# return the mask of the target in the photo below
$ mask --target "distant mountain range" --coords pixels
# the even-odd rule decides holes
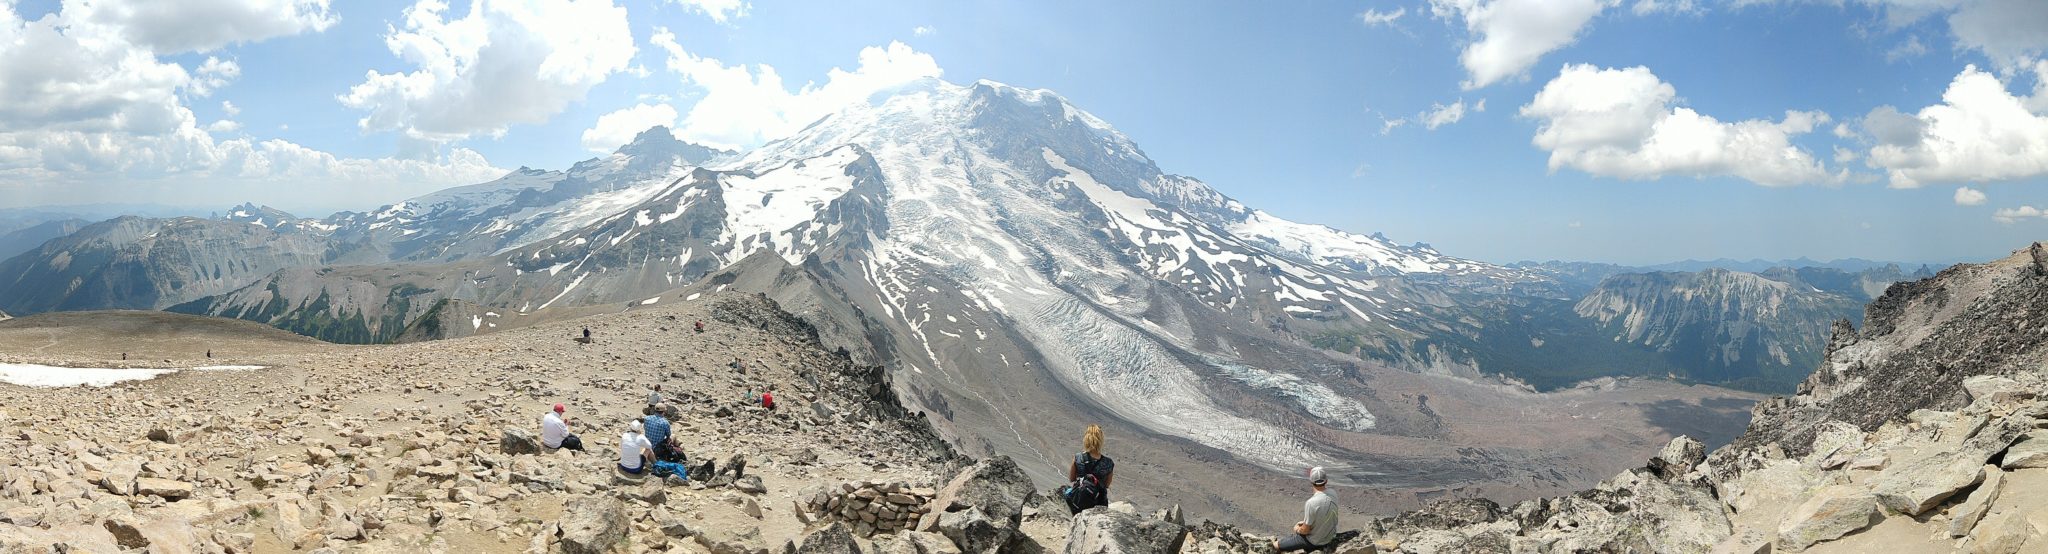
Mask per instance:
[[[1894,267],[1848,271],[1820,267],[1664,274],[1596,264],[1492,264],[1451,256],[1429,247],[1291,221],[1248,207],[1193,178],[1165,173],[1114,127],[1052,93],[984,81],[967,85],[928,80],[886,92],[753,150],[729,153],[678,141],[666,128],[652,128],[618,150],[559,171],[523,168],[489,183],[450,189],[371,211],[313,219],[251,204],[212,218],[119,218],[86,225],[0,263],[0,310],[15,314],[110,308],[156,309],[246,319],[341,343],[423,340],[487,333],[572,314],[673,301],[689,292],[733,287],[774,295],[862,361],[890,365],[907,397],[941,417],[940,426],[986,450],[1036,456],[1048,447],[1047,410],[1123,422],[1135,430],[1272,464],[1282,460],[1352,464],[1375,479],[1438,483],[1477,471],[1554,483],[1541,449],[1488,451],[1484,461],[1443,449],[1428,463],[1392,463],[1382,438],[1433,450],[1490,404],[1525,401],[1515,382],[1549,391],[1611,376],[1644,376],[1779,392],[1798,380],[1789,374],[1816,361],[1829,325],[1894,281],[1914,277]]]

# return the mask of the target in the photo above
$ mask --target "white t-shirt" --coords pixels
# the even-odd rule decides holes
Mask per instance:
[[[551,411],[544,414],[541,424],[541,438],[544,445],[549,448],[560,448],[562,443],[568,432],[566,425],[557,413]]]
[[[639,469],[642,463],[641,452],[645,449],[650,450],[654,447],[644,434],[628,432],[622,434],[619,466],[629,469]]]

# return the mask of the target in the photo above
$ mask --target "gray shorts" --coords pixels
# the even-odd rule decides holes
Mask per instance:
[[[1283,552],[1304,551],[1320,549],[1328,545],[1317,545],[1310,543],[1305,535],[1292,534],[1282,537],[1278,542],[1278,551]]]

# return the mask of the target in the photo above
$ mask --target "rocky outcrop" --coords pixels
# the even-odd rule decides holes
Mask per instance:
[[[608,552],[625,537],[628,526],[621,503],[607,498],[586,496],[572,499],[564,508],[563,519],[560,525],[560,546],[563,554],[603,554]]]
[[[1036,494],[1032,482],[1012,460],[1005,456],[996,456],[978,462],[964,469],[938,492],[932,504],[937,515],[936,526],[939,532],[951,539],[965,552],[972,554],[992,554],[1007,545],[1020,524],[1025,507]]]
[[[1182,525],[1162,519],[1101,507],[1079,513],[1072,519],[1064,554],[1179,554],[1188,533]]]
[[[931,509],[929,505],[936,492],[928,487],[916,487],[900,482],[877,483],[864,481],[843,483],[832,486],[814,486],[800,491],[795,507],[800,518],[818,522],[842,522],[849,526],[852,534],[863,537],[912,530]]]
[[[1615,341],[1646,346],[1673,360],[1686,360],[1679,365],[1692,373],[1687,378],[1763,391],[1789,391],[1822,357],[1831,322],[1855,316],[1862,301],[1798,283],[1776,280],[1755,274],[1713,268],[1697,273],[1658,272],[1621,274],[1608,277],[1574,305],[1575,314],[1595,322]]]

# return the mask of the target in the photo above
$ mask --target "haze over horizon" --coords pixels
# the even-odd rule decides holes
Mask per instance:
[[[366,210],[443,188],[489,181],[518,166],[557,169],[613,149],[650,125],[673,125],[682,139],[724,148],[756,147],[875,92],[924,76],[962,83],[983,79],[1054,91],[1118,127],[1169,172],[1199,178],[1249,205],[1291,219],[1434,246],[1447,254],[1490,261],[1561,260],[1654,264],[1689,259],[1864,259],[1943,262],[1994,259],[2043,236],[2048,192],[2048,3],[2007,0],[1925,3],[1899,1],[1443,0],[1177,10],[1171,5],[860,3],[802,5],[710,0],[498,2],[255,0],[155,3],[18,0],[0,4],[0,207],[117,202],[205,207],[214,212],[248,201],[318,217],[339,209]]]

